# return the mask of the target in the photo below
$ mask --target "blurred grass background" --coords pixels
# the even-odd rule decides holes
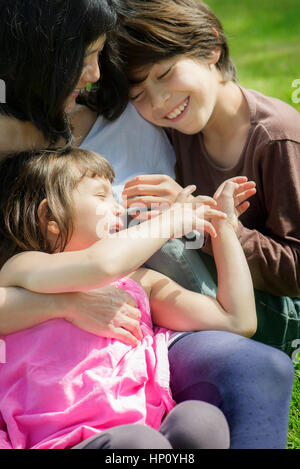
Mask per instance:
[[[240,84],[245,87],[257,90],[266,95],[278,98],[288,103],[300,112],[300,0],[262,0],[258,1],[252,0],[204,0],[222,22],[229,44],[231,56],[237,68]],[[287,449],[300,449],[300,359],[299,355],[294,359],[295,373],[295,380],[290,413],[288,441]],[[291,86],[295,80],[299,80],[297,87]]]
[[[283,100],[293,106],[300,112],[300,103],[292,103],[292,94],[295,89],[291,87],[294,80],[299,79],[298,89],[300,86],[300,0],[262,0],[258,1],[250,0],[208,0],[204,2],[211,8],[221,21],[228,37],[231,54],[238,71],[238,75],[241,85],[247,88],[255,89],[267,95],[276,97]],[[300,91],[297,98],[300,102]]]

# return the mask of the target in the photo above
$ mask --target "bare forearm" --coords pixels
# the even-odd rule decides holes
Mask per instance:
[[[0,288],[0,335],[6,335],[17,332],[21,330],[29,328],[53,318],[59,316],[59,300],[58,295],[52,295],[38,294],[30,292],[21,288],[7,287],[9,288]]]
[[[255,304],[252,280],[249,268],[242,248],[232,227],[226,223],[220,223],[218,226],[218,236],[212,240],[212,246],[218,273],[218,282],[217,299],[224,309],[232,316],[234,321],[243,326],[244,321],[249,324],[249,319],[253,318],[253,327],[256,327],[256,321]]]

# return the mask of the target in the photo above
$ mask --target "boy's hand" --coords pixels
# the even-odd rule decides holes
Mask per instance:
[[[250,204],[246,199],[252,196],[256,193],[255,182],[252,181],[248,181],[246,177],[241,176],[229,179],[222,183],[215,193],[213,198],[217,203],[217,209],[222,211],[227,214],[227,223],[230,223],[235,231],[236,232],[238,228],[238,217],[248,209]]]

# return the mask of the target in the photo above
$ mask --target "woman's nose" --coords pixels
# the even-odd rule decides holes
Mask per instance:
[[[92,63],[85,67],[85,69],[81,77],[81,82],[85,82],[85,85],[91,82],[91,83],[95,83],[99,80],[101,75],[100,70],[98,59]]]

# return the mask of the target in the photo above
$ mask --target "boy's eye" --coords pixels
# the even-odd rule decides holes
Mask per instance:
[[[172,64],[167,70],[157,77],[158,81],[159,80],[163,78],[172,70],[173,66]]]
[[[132,101],[136,101],[143,93],[143,91],[141,91],[137,93],[132,96],[131,95],[129,99]]]

